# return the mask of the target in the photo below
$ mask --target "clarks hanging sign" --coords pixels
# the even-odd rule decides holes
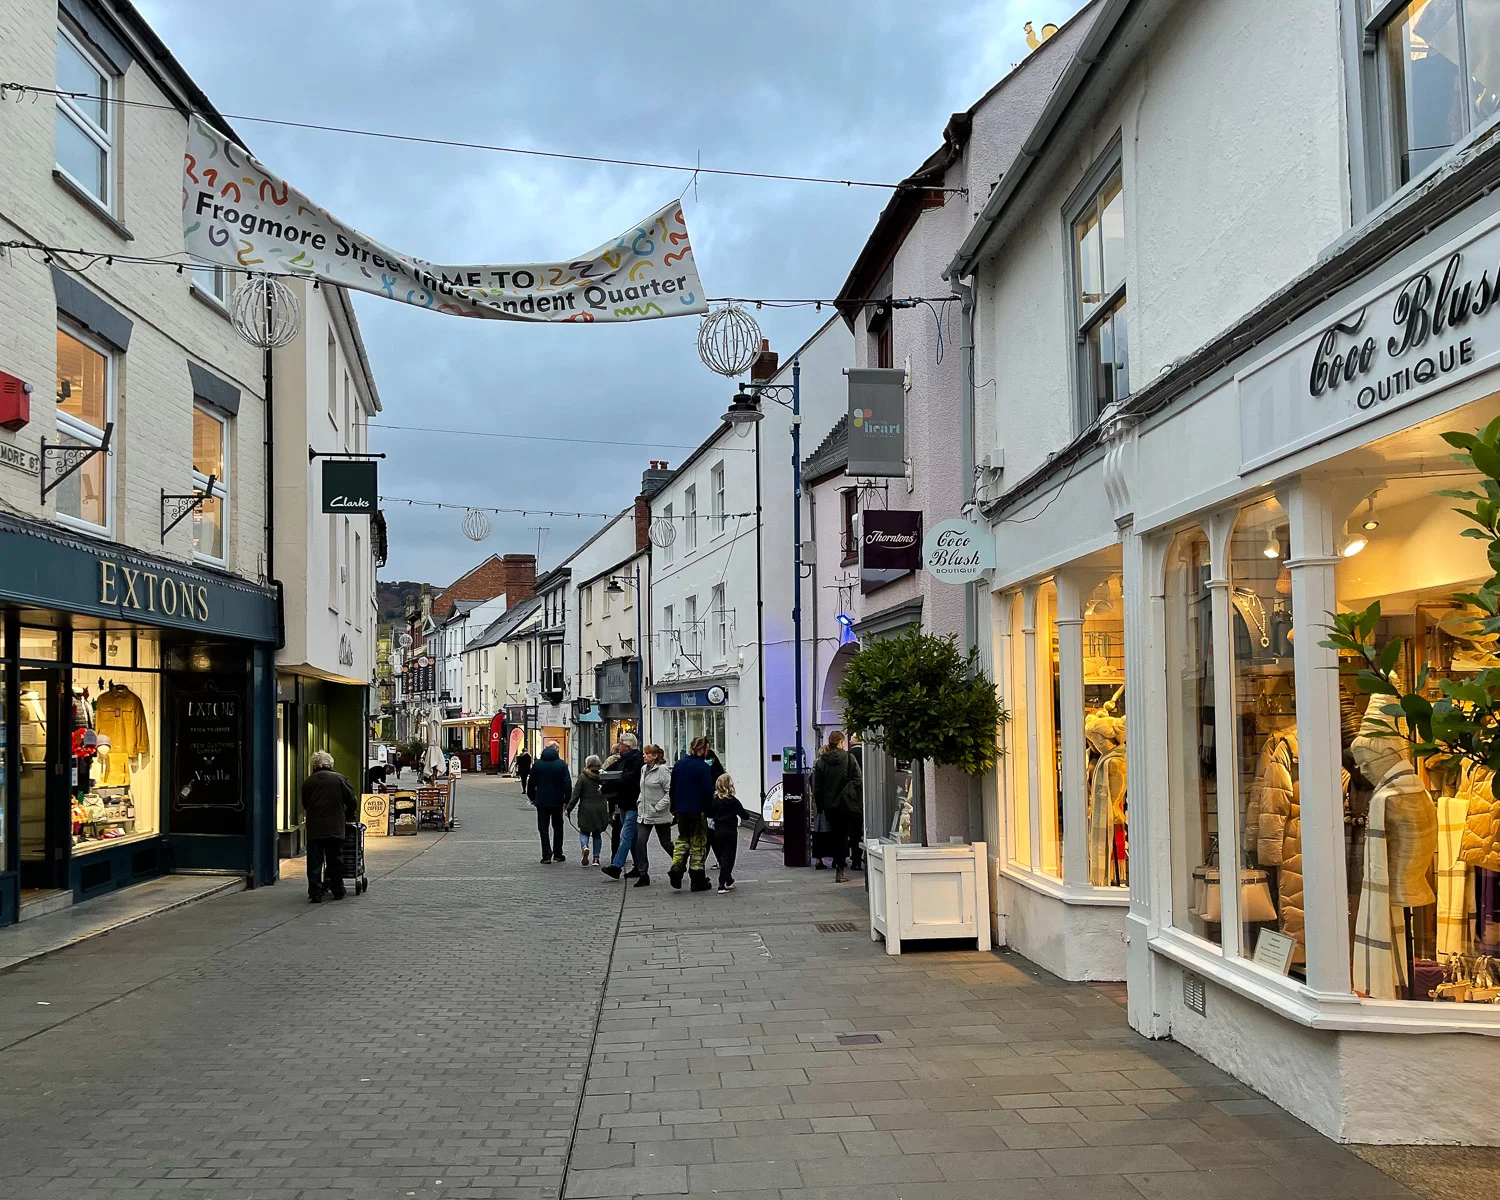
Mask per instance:
[[[374,460],[353,460],[325,459],[322,463],[323,512],[350,515],[371,515],[376,511],[378,499],[377,464]]]
[[[1396,407],[1406,405],[1485,368],[1500,358],[1500,234],[1493,220],[1429,259],[1426,264],[1389,282],[1347,313],[1299,341],[1296,346],[1250,368],[1239,377],[1243,469],[1253,469]]]
[[[452,315],[538,322],[620,322],[704,313],[708,310],[680,202],[674,200],[613,240],[573,258],[548,263],[439,265],[393,250],[346,225],[256,161],[252,156],[196,115],[190,119],[184,166],[182,219],[185,249],[197,260],[233,269],[296,274]]]

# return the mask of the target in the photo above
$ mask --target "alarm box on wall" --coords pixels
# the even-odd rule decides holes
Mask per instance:
[[[30,396],[33,386],[5,372],[0,372],[0,427],[13,431],[19,430],[30,422]]]

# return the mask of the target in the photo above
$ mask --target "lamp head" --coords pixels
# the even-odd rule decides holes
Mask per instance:
[[[731,424],[734,428],[736,433],[742,436],[757,422],[764,418],[757,397],[753,394],[742,390],[736,393],[730,406],[723,416],[723,420]]]

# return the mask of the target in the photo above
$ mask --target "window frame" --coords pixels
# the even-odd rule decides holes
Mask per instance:
[[[190,268],[190,289],[197,296],[217,308],[227,312],[230,292],[230,272],[228,268],[214,264],[198,263]]]
[[[701,659],[701,649],[698,634],[697,594],[684,597],[683,606],[683,632],[679,634],[679,642],[682,647],[684,657]]]
[[[1126,376],[1129,383],[1128,314],[1128,273],[1122,263],[1120,282],[1113,290],[1101,294],[1098,304],[1086,314],[1080,288],[1080,265],[1077,226],[1092,211],[1102,217],[1096,208],[1099,197],[1118,175],[1123,213],[1126,197],[1121,136],[1117,133],[1110,144],[1087,171],[1064,205],[1063,215],[1065,246],[1066,293],[1068,297],[1069,338],[1073,346],[1072,360],[1075,419],[1079,434],[1096,423],[1104,409],[1095,410],[1096,385],[1089,349],[1089,334],[1122,311],[1127,312]],[[1129,390],[1113,399],[1117,403],[1130,395]],[[1128,224],[1123,246],[1128,247]]]
[[[724,460],[720,460],[711,468],[710,477],[712,517],[716,523],[712,537],[716,538],[724,533],[728,526],[726,472]]]
[[[85,196],[111,217],[115,216],[116,198],[115,161],[113,123],[100,127],[69,98],[59,95],[56,99],[56,111],[67,119],[83,134],[103,150],[104,158],[101,174],[105,195],[99,196],[86,184],[78,179],[59,162],[54,132],[54,169]],[[105,93],[101,98],[101,105],[107,116],[113,115],[119,86],[119,77],[112,67],[89,49],[84,38],[71,30],[67,22],[59,21],[56,30],[103,79]],[[56,58],[54,54],[54,68],[56,72]]]
[[[728,662],[729,653],[729,615],[726,605],[726,587],[721,582],[712,589],[710,599],[710,607],[715,619],[715,660],[720,663]]]
[[[662,561],[664,566],[671,565],[675,562],[675,525],[672,525],[673,535],[661,548],[662,552]],[[670,522],[674,521],[673,504],[668,503],[663,506],[661,519]]]
[[[330,329],[327,335],[327,412],[330,425],[337,431],[339,427],[338,420],[338,385],[339,371],[337,342],[334,332]]]
[[[685,554],[691,554],[696,551],[698,543],[697,519],[697,492],[696,485],[690,485],[684,491]]]
[[[857,563],[859,545],[857,527],[859,511],[859,488],[841,488],[841,528],[840,532],[841,550],[840,566],[846,567]]]
[[[220,456],[223,463],[224,476],[215,480],[211,496],[220,501],[220,519],[223,554],[219,557],[199,551],[196,536],[194,540],[193,560],[221,566],[228,564],[230,543],[230,482],[229,477],[231,454],[230,416],[196,396],[193,405],[194,416],[200,412],[218,424],[220,429]],[[192,491],[201,492],[208,488],[209,478],[193,464],[190,473]]]
[[[115,421],[118,402],[118,382],[119,352],[100,340],[90,337],[79,327],[59,317],[56,322],[56,329],[105,359],[105,393],[104,420],[105,426]],[[62,511],[58,500],[54,502],[54,514],[59,523],[77,530],[113,539],[115,523],[114,471],[113,466],[118,444],[112,438],[110,447],[103,456],[104,472],[102,487],[104,498],[104,521],[102,525]],[[69,437],[88,446],[101,446],[105,431],[62,411],[59,405],[55,412],[56,432],[61,437]]]
[[[1400,166],[1396,149],[1395,109],[1391,67],[1385,56],[1386,33],[1412,0],[1346,0],[1346,39],[1354,42],[1348,86],[1351,128],[1359,131],[1350,139],[1351,177],[1355,182],[1353,199],[1355,222],[1376,213],[1438,171],[1456,155],[1500,125],[1500,111],[1479,125],[1472,125],[1465,134],[1403,184],[1400,180]],[[1461,23],[1458,31],[1463,57],[1467,61],[1468,23],[1461,3],[1454,10]],[[1466,105],[1465,120],[1472,118]]]

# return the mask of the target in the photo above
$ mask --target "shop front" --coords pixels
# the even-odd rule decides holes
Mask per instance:
[[[278,628],[275,594],[231,578],[94,542],[19,518],[0,516],[0,751],[0,925],[19,920],[23,904],[85,899],[174,870],[235,872],[266,884],[277,877],[275,830],[274,653]]]
[[[1478,483],[1442,435],[1475,432],[1500,416],[1499,205],[1491,198],[1413,240],[1394,261],[1370,251],[1342,287],[1319,287],[1316,273],[1251,317],[1269,334],[1249,353],[1202,367],[1190,381],[1156,384],[1104,415],[1098,446],[1067,466],[1069,501],[1026,525],[1016,520],[1048,503],[1046,488],[996,515],[997,550],[1015,567],[992,593],[996,669],[1010,714],[997,804],[1006,941],[1048,967],[1126,975],[1130,1021],[1143,1034],[1174,1037],[1330,1136],[1348,1141],[1497,1143],[1500,1127],[1483,1096],[1500,1052],[1500,855],[1490,774],[1483,766],[1417,760],[1357,679],[1357,664],[1325,643],[1332,613],[1370,610],[1370,634],[1404,680],[1434,698],[1500,666],[1500,649],[1461,597],[1495,572],[1451,495]]]
[[[310,755],[321,750],[333,755],[336,770],[362,788],[368,764],[366,747],[369,689],[362,685],[282,670],[278,673],[276,733],[277,755],[277,820],[278,852],[281,858],[301,856],[305,851],[300,793],[301,785],[310,773]]]
[[[730,737],[731,731],[727,717],[730,694],[727,685],[714,683],[701,688],[681,690],[657,690],[654,695],[654,704],[657,710],[654,725],[654,736],[665,752],[669,763],[674,763],[686,753],[694,741],[705,736],[728,765],[732,759]]]

